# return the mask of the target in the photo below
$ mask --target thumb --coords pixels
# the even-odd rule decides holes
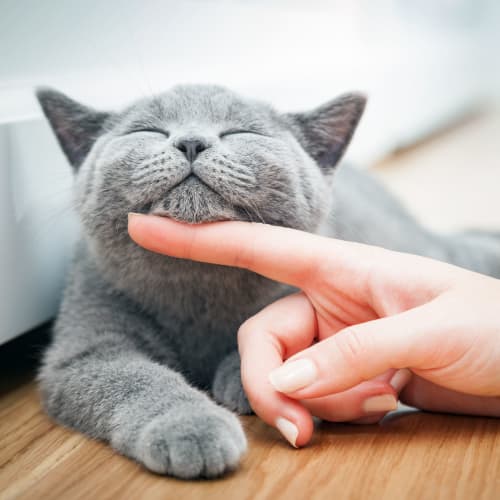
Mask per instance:
[[[334,335],[291,357],[280,367],[270,373],[269,378],[275,389],[295,399],[305,399],[321,397],[344,391],[384,373],[389,369],[412,368],[423,369],[431,367],[436,358],[428,353],[435,353],[438,346],[433,344],[439,337],[432,335],[440,310],[432,302],[400,314],[348,327]]]

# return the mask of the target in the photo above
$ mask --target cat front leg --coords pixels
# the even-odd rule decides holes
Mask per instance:
[[[117,336],[106,334],[102,341],[90,344],[83,350],[66,359],[59,359],[57,363],[50,363],[50,350],[40,375],[41,392],[46,410],[55,419],[65,425],[78,430],[92,437],[108,441],[115,450],[136,460],[155,472],[183,478],[213,477],[235,468],[246,448],[246,440],[237,416],[218,406],[205,395],[190,386],[180,374],[147,358]]]
[[[246,396],[241,379],[240,359],[238,351],[233,351],[223,359],[217,368],[212,385],[212,394],[215,400],[229,409],[241,415],[253,414],[253,411]]]
[[[109,442],[115,450],[138,461],[154,472],[185,478],[214,477],[235,468],[246,449],[246,439],[239,421],[235,415],[218,405],[205,394],[191,386],[177,370],[178,360],[168,343],[168,333],[161,330],[155,322],[130,300],[108,287],[91,267],[80,263],[74,271],[65,294],[59,316],[55,326],[53,343],[46,352],[39,375],[40,386],[43,403],[49,415],[61,423],[95,438]]]

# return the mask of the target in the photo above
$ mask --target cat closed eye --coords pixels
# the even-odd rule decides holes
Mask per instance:
[[[221,133],[220,133],[219,137],[222,138],[226,136],[232,135],[243,134],[263,135],[265,135],[261,133],[256,131],[243,129],[230,129]]]
[[[161,129],[151,128],[142,128],[140,129],[135,129],[129,132],[129,133],[133,134],[134,133],[152,133],[164,135],[167,139],[170,135],[169,132]]]

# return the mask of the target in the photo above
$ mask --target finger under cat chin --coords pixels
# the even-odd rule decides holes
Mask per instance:
[[[149,250],[175,257],[248,269],[272,279],[298,287],[302,287],[314,281],[325,259],[335,257],[336,266],[351,268],[368,254],[372,255],[374,250],[358,243],[348,243],[292,229],[263,224],[234,221],[192,225],[178,222],[163,217],[130,213],[128,227],[129,236],[138,244]]]

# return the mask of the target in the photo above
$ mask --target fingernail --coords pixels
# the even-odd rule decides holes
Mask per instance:
[[[379,413],[391,411],[397,409],[397,400],[393,395],[389,394],[383,394],[385,395],[374,396],[366,399],[362,406],[364,413]]]
[[[129,212],[128,215],[128,219],[129,221],[134,217],[142,216],[143,214],[133,212]]]
[[[394,389],[398,394],[403,389],[412,377],[412,372],[407,369],[401,369],[396,371],[390,381],[390,384]]]
[[[317,368],[311,360],[307,359],[302,359],[287,363],[271,372],[269,375],[269,380],[275,389],[284,393],[290,393],[307,386],[317,379]]]
[[[277,428],[290,444],[295,448],[297,448],[296,442],[298,435],[298,428],[290,421],[282,417],[277,417],[275,424]]]

